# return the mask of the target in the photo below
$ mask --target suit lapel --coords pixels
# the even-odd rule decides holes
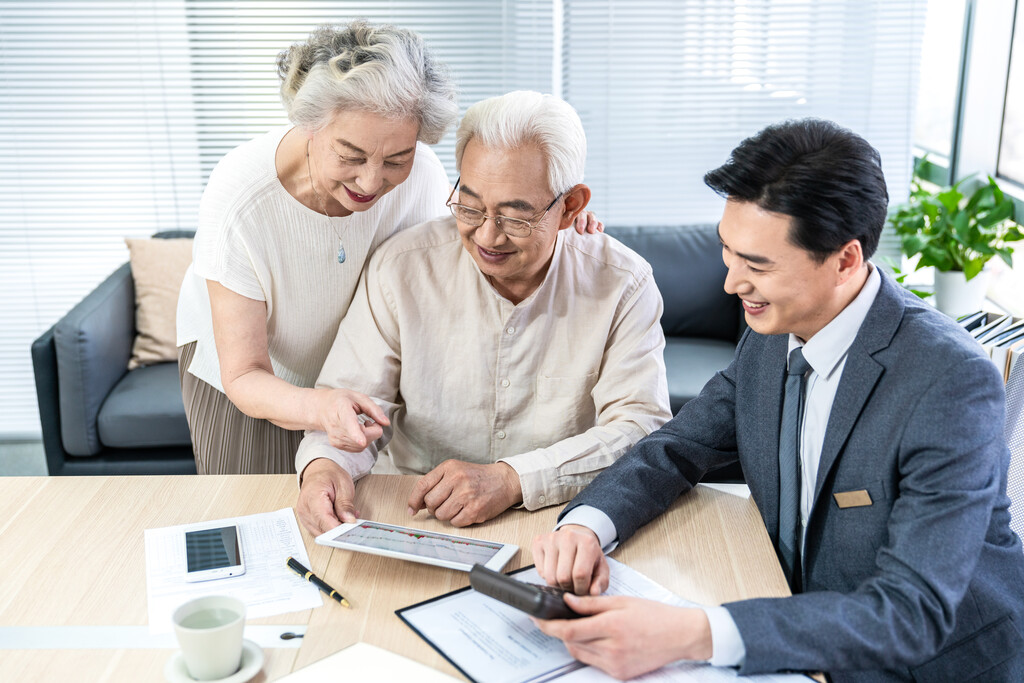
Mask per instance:
[[[756,398],[752,403],[756,440],[748,452],[752,456],[744,460],[743,465],[746,480],[761,491],[752,490],[760,504],[763,520],[773,543],[778,541],[779,479],[778,455],[781,405],[784,388],[786,367],[786,356],[789,336],[784,334],[771,337],[766,344],[764,354],[758,361],[753,386],[758,388]]]
[[[874,354],[888,346],[902,321],[904,310],[903,292],[888,276],[880,271],[881,281],[879,292],[850,348],[830,414],[823,444],[815,488],[813,511],[816,507],[824,482],[827,478],[886,368],[874,358]]]

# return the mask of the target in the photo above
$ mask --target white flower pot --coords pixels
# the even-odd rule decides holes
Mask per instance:
[[[962,271],[951,271],[945,272],[935,271],[935,305],[940,311],[954,318],[967,314],[982,310],[989,282],[990,271],[984,269],[971,280],[966,280]]]

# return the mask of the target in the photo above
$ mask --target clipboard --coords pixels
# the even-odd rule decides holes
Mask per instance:
[[[395,614],[464,676],[474,683],[540,683],[566,677],[586,676],[588,667],[572,658],[561,641],[542,634],[525,613],[466,587],[396,610]],[[610,573],[609,595],[628,595],[679,607],[700,607],[672,593],[647,577],[612,558],[608,558]],[[753,682],[770,679],[775,683],[798,683],[810,680],[803,674],[773,674],[765,677],[739,678],[737,670],[727,667],[712,667],[709,663],[682,660],[665,665],[656,676],[663,681],[700,681],[747,680]],[[451,617],[460,600],[478,609],[476,623],[463,614],[460,619],[447,618],[447,624],[457,627],[446,633],[441,618],[424,625],[423,614],[434,612],[431,616]],[[508,573],[531,582],[543,583],[533,565]],[[539,653],[544,661],[525,661],[525,666],[513,661],[517,655],[526,660],[530,649],[547,651]],[[474,632],[483,641],[494,641],[489,648],[474,640]],[[492,657],[504,644],[506,657]],[[480,614],[480,608],[486,608],[487,614]],[[602,679],[604,674],[592,672]],[[474,654],[479,661],[472,663]]]
[[[473,641],[472,636],[464,632],[459,639],[447,631],[450,623],[458,619],[448,619],[429,628],[424,627],[424,616],[434,612],[443,617],[453,616],[446,609],[459,609],[462,602],[482,607],[498,617],[496,621],[505,621],[512,624],[521,624],[521,628],[536,629],[525,613],[479,593],[467,586],[409,606],[395,610],[395,614],[422,639],[472,683],[490,683],[495,680],[504,683],[539,683],[552,680],[586,666],[573,658],[558,639],[551,638],[553,650],[561,649],[557,656],[550,656],[551,666],[541,666],[525,672],[512,664],[507,664],[507,676],[500,678],[494,677],[496,664],[491,660],[487,670],[483,672],[487,678],[481,678],[480,666],[475,664],[472,657],[484,646]],[[508,573],[512,575],[528,573],[536,568],[533,564]],[[475,624],[463,624],[462,629],[472,633]],[[450,643],[456,643],[460,649],[456,652]],[[543,582],[538,579],[530,578],[534,582]]]

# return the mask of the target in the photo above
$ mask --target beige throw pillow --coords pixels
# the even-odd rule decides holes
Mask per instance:
[[[179,292],[185,273],[192,260],[192,238],[162,239],[126,239],[135,289],[137,335],[133,343],[132,356],[128,365],[129,370],[142,366],[160,362],[176,360],[176,311]]]

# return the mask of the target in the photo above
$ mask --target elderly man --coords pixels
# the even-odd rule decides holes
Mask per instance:
[[[461,175],[448,203],[453,215],[411,228],[382,245],[371,258],[320,375],[317,386],[344,387],[368,394],[382,407],[389,423],[382,438],[356,454],[338,449],[323,432],[308,432],[295,457],[301,484],[298,509],[303,524],[315,534],[356,518],[353,482],[370,471],[385,444],[392,463],[401,472],[422,474],[408,501],[410,515],[424,508],[457,527],[484,521],[517,504],[533,509],[566,501],[639,440],[665,423],[670,416],[663,358],[662,302],[649,265],[634,253],[604,234],[581,236],[568,229],[589,201],[591,190],[582,183],[586,143],[580,119],[566,102],[537,92],[515,92],[478,103],[469,109],[457,133],[456,162]]]

